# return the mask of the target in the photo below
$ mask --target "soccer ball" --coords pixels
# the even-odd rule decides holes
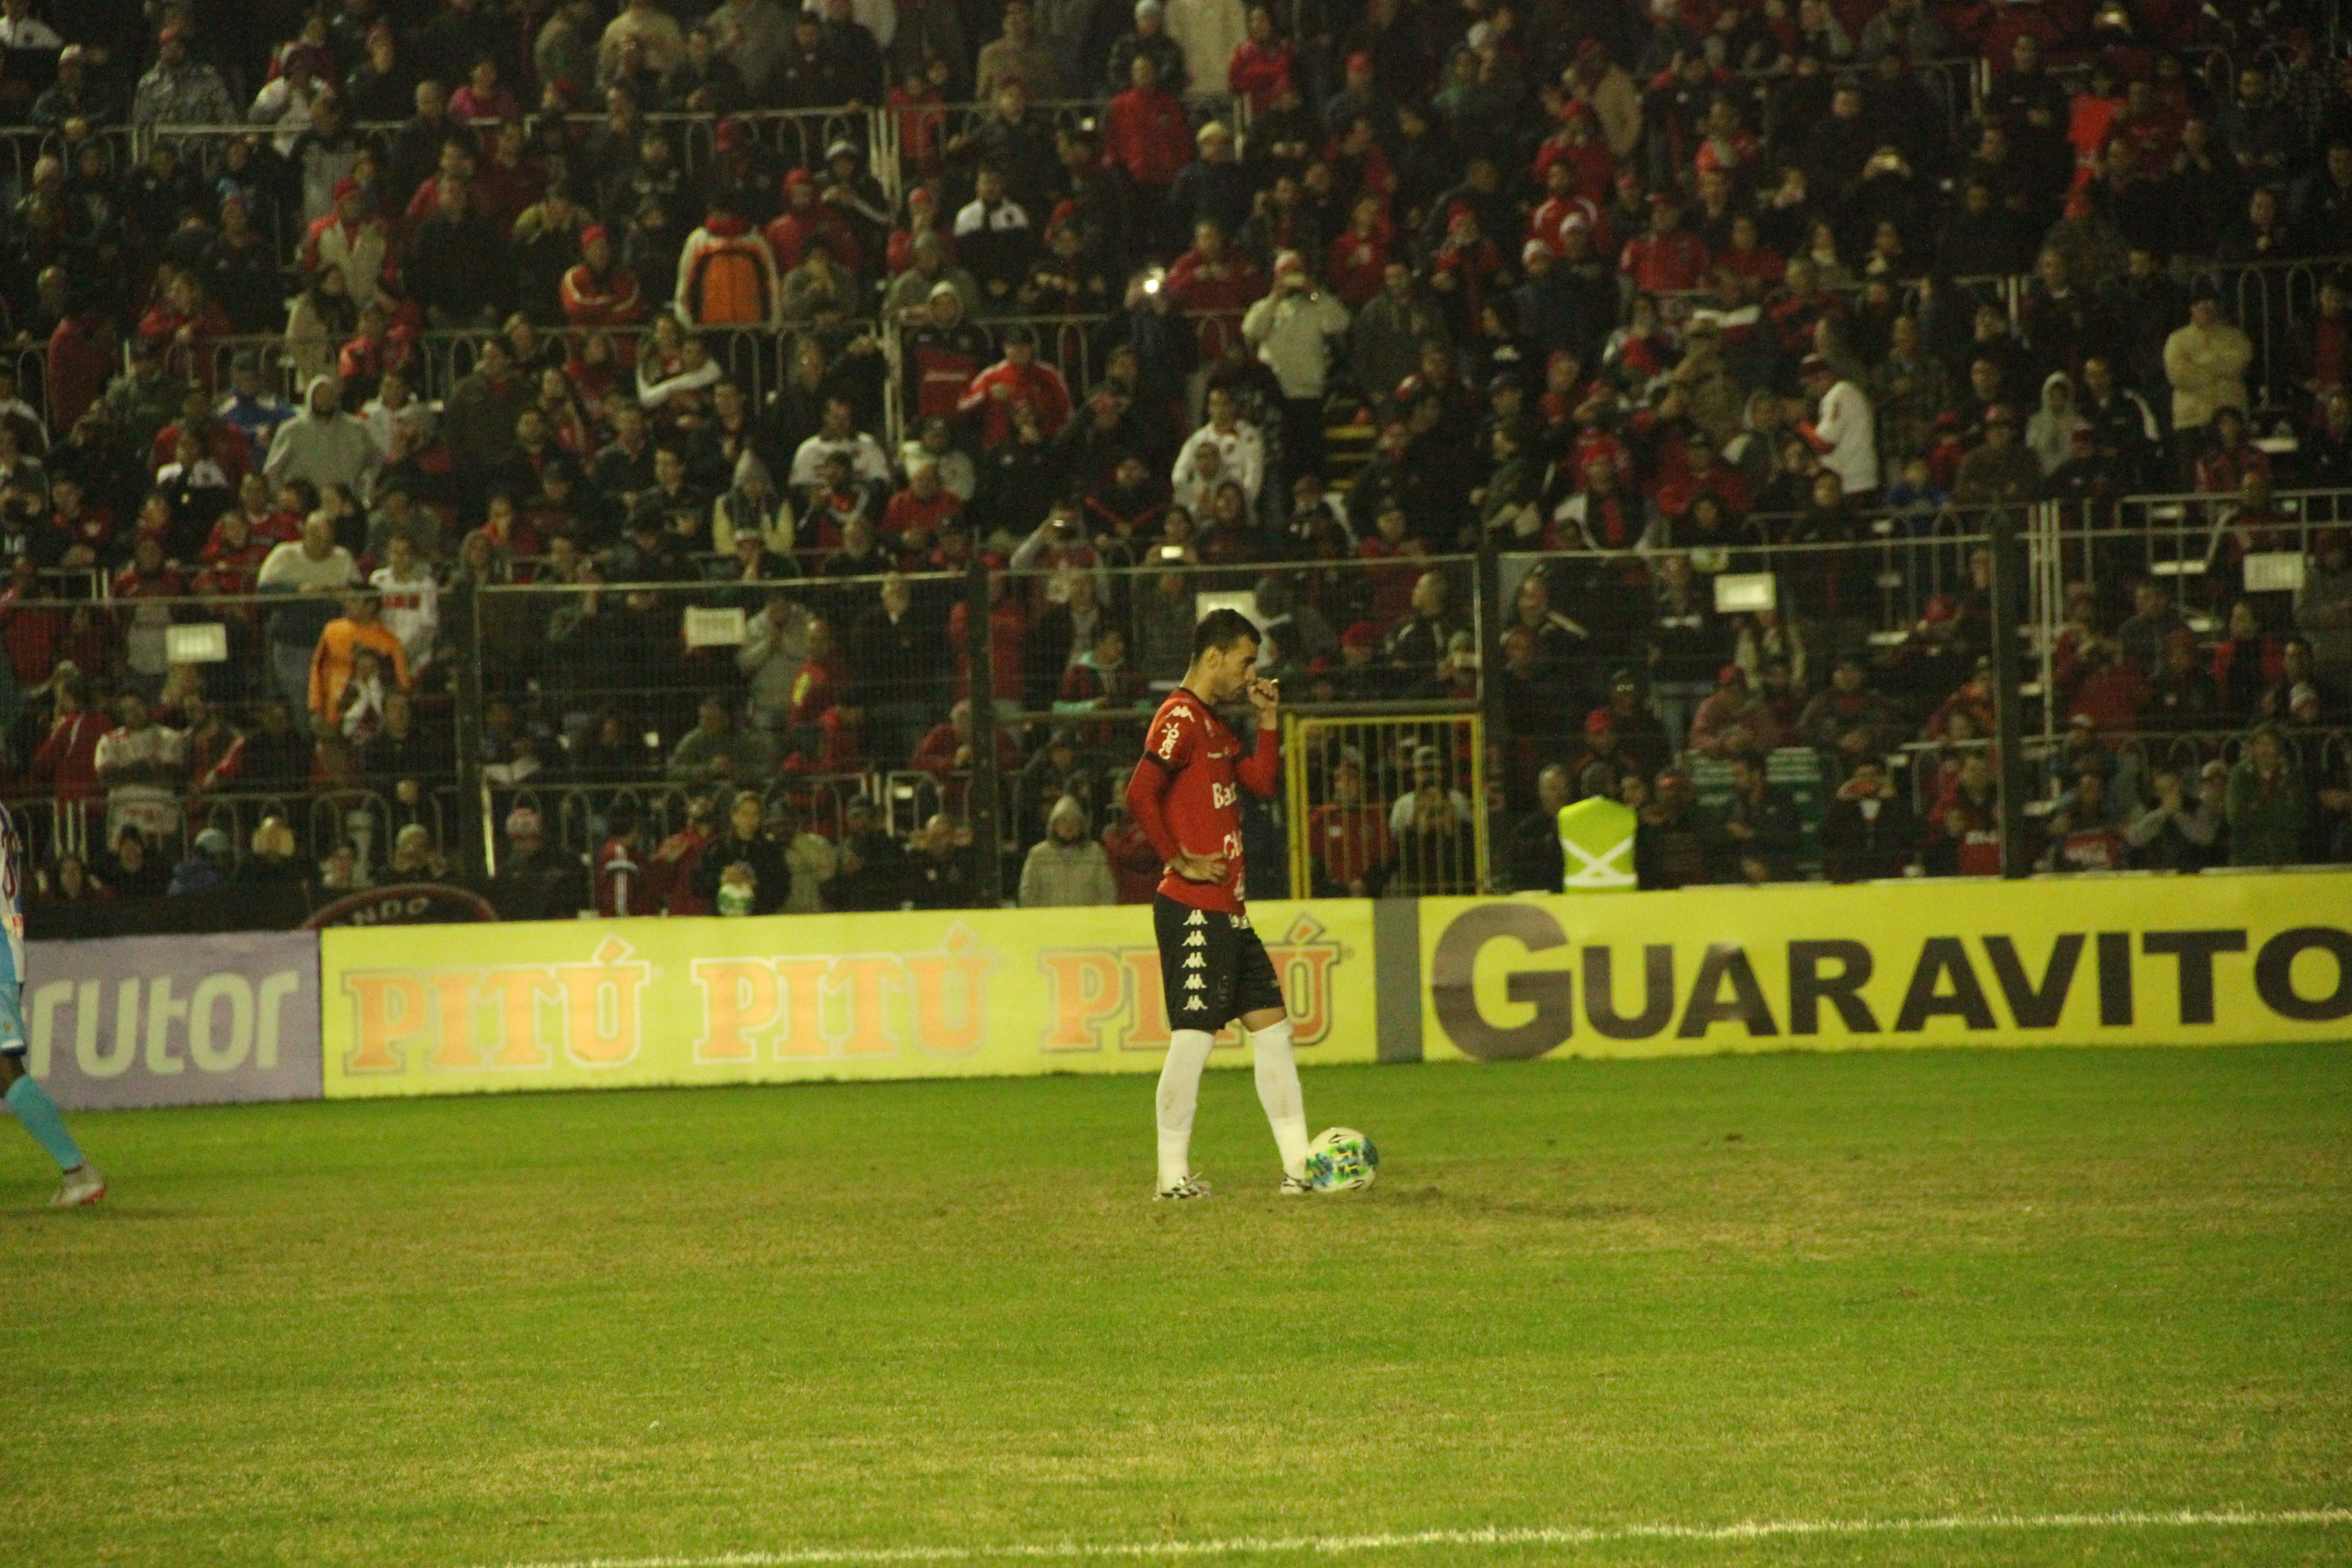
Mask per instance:
[[[1363,1132],[1346,1128],[1330,1128],[1316,1138],[1310,1145],[1306,1165],[1307,1182],[1315,1192],[1327,1194],[1370,1187],[1376,1180],[1380,1155],[1372,1140]]]

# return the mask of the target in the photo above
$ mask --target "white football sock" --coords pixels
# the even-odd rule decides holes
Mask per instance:
[[[1286,1175],[1304,1178],[1309,1142],[1303,1106],[1303,1095],[1296,1066],[1292,1026],[1287,1017],[1265,1029],[1251,1032],[1248,1037],[1254,1054],[1255,1080],[1259,1097],[1271,1126]]]
[[[1179,1029],[1172,1032],[1157,1090],[1159,1187],[1164,1191],[1190,1177],[1189,1142],[1196,1114],[1201,1076],[1213,1047],[1213,1035],[1202,1030]]]

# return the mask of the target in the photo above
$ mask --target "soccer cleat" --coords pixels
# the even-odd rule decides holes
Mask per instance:
[[[1285,1174],[1280,1184],[1279,1191],[1282,1195],[1310,1195],[1316,1191],[1308,1179],[1302,1176],[1293,1176]]]
[[[1179,1183],[1157,1191],[1154,1201],[1173,1200],[1205,1199],[1211,1196],[1209,1185],[1197,1174],[1186,1177]]]
[[[107,1190],[105,1180],[94,1166],[87,1162],[74,1170],[64,1173],[58,1190],[47,1206],[54,1208],[67,1208],[94,1205],[105,1196]]]

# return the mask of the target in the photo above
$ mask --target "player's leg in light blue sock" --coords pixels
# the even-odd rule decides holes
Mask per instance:
[[[66,1126],[58,1107],[35,1079],[26,1072],[7,1086],[5,1101],[26,1130],[57,1163],[61,1172],[76,1170],[85,1163],[83,1154]]]

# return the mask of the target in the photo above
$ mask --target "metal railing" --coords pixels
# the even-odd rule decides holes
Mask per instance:
[[[0,198],[12,205],[30,189],[32,169],[39,158],[54,156],[66,165],[69,185],[74,176],[74,162],[81,147],[89,143],[100,147],[106,157],[106,173],[110,176],[122,174],[138,158],[137,144],[130,127],[118,125],[90,127],[83,136],[69,139],[61,129],[19,125],[0,127]]]
[[[741,121],[762,149],[806,167],[822,163],[826,146],[845,139],[865,150],[878,146],[877,123],[887,111],[843,105],[808,109],[746,109],[729,115],[659,110],[640,112],[631,123],[637,127],[660,127],[672,137],[677,153],[689,172],[698,172],[718,161],[717,127],[722,121]],[[248,137],[274,135],[274,127],[265,124],[201,124],[157,122],[138,129],[134,144],[141,159],[156,139],[196,146],[199,158],[216,158],[218,145]],[[403,129],[404,121],[359,121],[351,127],[355,134],[367,138],[389,138]],[[575,137],[608,124],[605,115],[575,112],[563,118]],[[895,168],[887,180],[878,158],[870,168],[896,200]],[[490,121],[457,122],[484,127]]]
[[[866,318],[852,318],[824,328],[745,326],[688,326],[685,335],[698,338],[723,374],[743,390],[755,411],[781,386],[789,366],[792,345],[803,336],[848,337],[863,331],[882,337],[877,323]],[[174,348],[167,358],[168,367],[189,377],[226,387],[230,365],[240,353],[257,356],[274,390],[290,400],[299,400],[303,379],[301,355],[318,353],[331,374],[344,343],[332,342],[299,346],[285,333],[230,334],[207,340],[194,348]],[[476,365],[483,343],[504,335],[487,328],[429,328],[400,340],[410,354],[406,369],[413,395],[429,403],[444,400]],[[591,335],[600,335],[623,347],[640,348],[654,339],[651,323],[640,327],[585,329],[534,326],[539,341],[569,355]],[[625,367],[616,367],[623,391],[634,394],[637,384]],[[25,358],[40,357],[29,349]]]
[[[2181,493],[2132,496],[2104,508],[2091,504],[2071,512],[2058,508],[2066,573],[2112,601],[2119,588],[2140,577],[2169,582],[2188,613],[2210,612],[2245,594],[2293,594],[2304,581],[2305,559],[2315,553],[2321,531],[2352,525],[2352,491],[2289,489],[2273,492],[2267,510],[2252,510],[2239,493]]]

